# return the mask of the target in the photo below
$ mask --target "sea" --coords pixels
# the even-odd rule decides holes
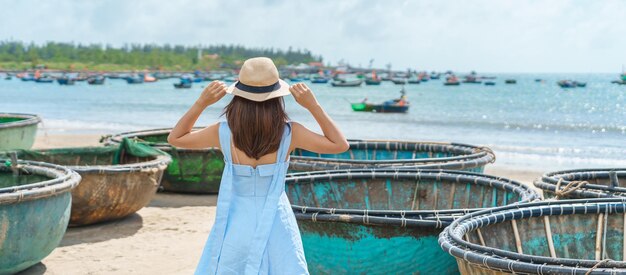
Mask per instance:
[[[323,107],[349,139],[403,140],[448,142],[487,146],[493,149],[497,156],[496,166],[522,170],[548,171],[554,170],[604,167],[626,167],[626,86],[610,83],[618,78],[618,74],[492,74],[497,85],[465,84],[458,86],[443,86],[443,80],[432,80],[418,84],[408,84],[404,86],[410,105],[409,113],[402,114],[352,112],[350,102],[359,102],[366,98],[369,103],[381,102],[399,97],[403,86],[384,81],[380,86],[333,87],[329,84],[308,84]],[[31,113],[40,115],[44,122],[40,124],[39,135],[72,134],[91,134],[102,135],[147,129],[172,127],[193,103],[208,82],[197,83],[190,89],[176,89],[172,86],[178,79],[161,80],[153,83],[127,84],[125,80],[107,79],[104,85],[94,86],[79,82],[72,86],[26,82],[14,78],[10,80],[0,80],[0,112]],[[314,130],[320,131],[312,116],[295,102],[292,97],[286,97],[286,109],[291,119],[297,121]],[[222,108],[231,100],[227,97],[207,108],[198,121],[196,126],[203,126],[221,119]],[[555,82],[563,79],[572,79],[588,83],[584,88],[561,89]],[[518,84],[505,84],[505,79],[516,79]]]

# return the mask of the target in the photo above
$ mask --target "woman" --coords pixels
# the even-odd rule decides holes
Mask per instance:
[[[184,148],[196,148],[219,147],[224,156],[225,165],[218,197],[216,219],[195,274],[308,274],[301,239],[295,218],[284,190],[284,181],[288,166],[288,154],[296,148],[320,153],[333,154],[346,151],[349,146],[344,136],[332,120],[324,111],[309,88],[302,83],[290,87],[278,77],[278,72],[273,62],[267,58],[252,58],[243,63],[239,76],[239,81],[229,87],[220,82],[212,82],[202,93],[200,97],[174,128],[167,139],[174,146]],[[316,134],[297,122],[289,122],[281,96],[293,94],[298,103],[312,114],[325,135]],[[192,133],[192,127],[203,110],[221,99],[227,93],[235,95],[224,111],[226,122],[216,123]]]

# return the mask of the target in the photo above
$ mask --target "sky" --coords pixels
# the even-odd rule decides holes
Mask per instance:
[[[374,67],[382,68],[391,63],[394,70],[412,69],[493,72],[598,72],[619,73],[626,64],[626,1],[616,0],[589,1],[481,0],[409,1],[387,0],[383,1],[363,0],[272,0],[256,1],[234,0],[132,0],[47,1],[39,0],[0,0],[0,40],[16,40],[39,43],[48,41],[110,44],[118,46],[128,43],[162,43],[193,45],[238,44],[251,47],[308,49],[315,54],[323,56],[325,62],[335,64],[342,60],[352,65],[367,67],[372,58]]]

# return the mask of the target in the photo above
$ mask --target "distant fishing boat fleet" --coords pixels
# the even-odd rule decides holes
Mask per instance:
[[[356,112],[391,113],[405,113],[409,111],[410,105],[404,89],[404,85],[415,85],[429,81],[443,79],[443,86],[478,85],[493,86],[497,84],[495,76],[482,76],[473,71],[461,77],[452,71],[440,72],[415,71],[409,70],[402,72],[388,70],[380,74],[374,69],[337,69],[331,70],[324,70],[301,72],[294,70],[281,70],[280,75],[288,75],[284,78],[292,83],[307,81],[315,85],[324,84],[339,88],[348,87],[362,87],[364,82],[366,86],[377,86],[386,81],[398,85],[402,85],[401,96],[381,103],[369,103],[366,98],[360,102],[350,102],[352,110]],[[31,81],[37,83],[52,83],[56,82],[60,85],[73,85],[77,82],[86,82],[90,85],[104,85],[107,79],[118,79],[123,80],[132,85],[156,82],[165,79],[179,78],[178,83],[173,83],[173,87],[177,89],[190,89],[196,83],[218,80],[228,83],[235,83],[238,79],[238,72],[234,70],[222,70],[185,72],[109,72],[105,73],[89,72],[55,72],[37,70],[33,71],[13,72],[5,72],[4,80],[11,80],[15,77],[24,81]],[[582,88],[587,86],[586,82],[568,79],[564,79],[555,83],[563,89]],[[620,77],[611,83],[622,85],[626,85],[626,73],[623,69]],[[503,81],[505,85],[518,84],[516,79],[508,78]],[[535,79],[535,82],[544,83],[544,79]]]

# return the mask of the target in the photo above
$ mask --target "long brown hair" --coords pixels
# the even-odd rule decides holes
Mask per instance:
[[[279,148],[285,125],[289,118],[284,109],[284,102],[282,97],[275,98],[260,102],[252,101],[235,95],[231,102],[225,107],[222,115],[225,115],[233,137],[233,141],[236,148],[242,151],[249,157],[257,160],[269,153],[276,152]]]

